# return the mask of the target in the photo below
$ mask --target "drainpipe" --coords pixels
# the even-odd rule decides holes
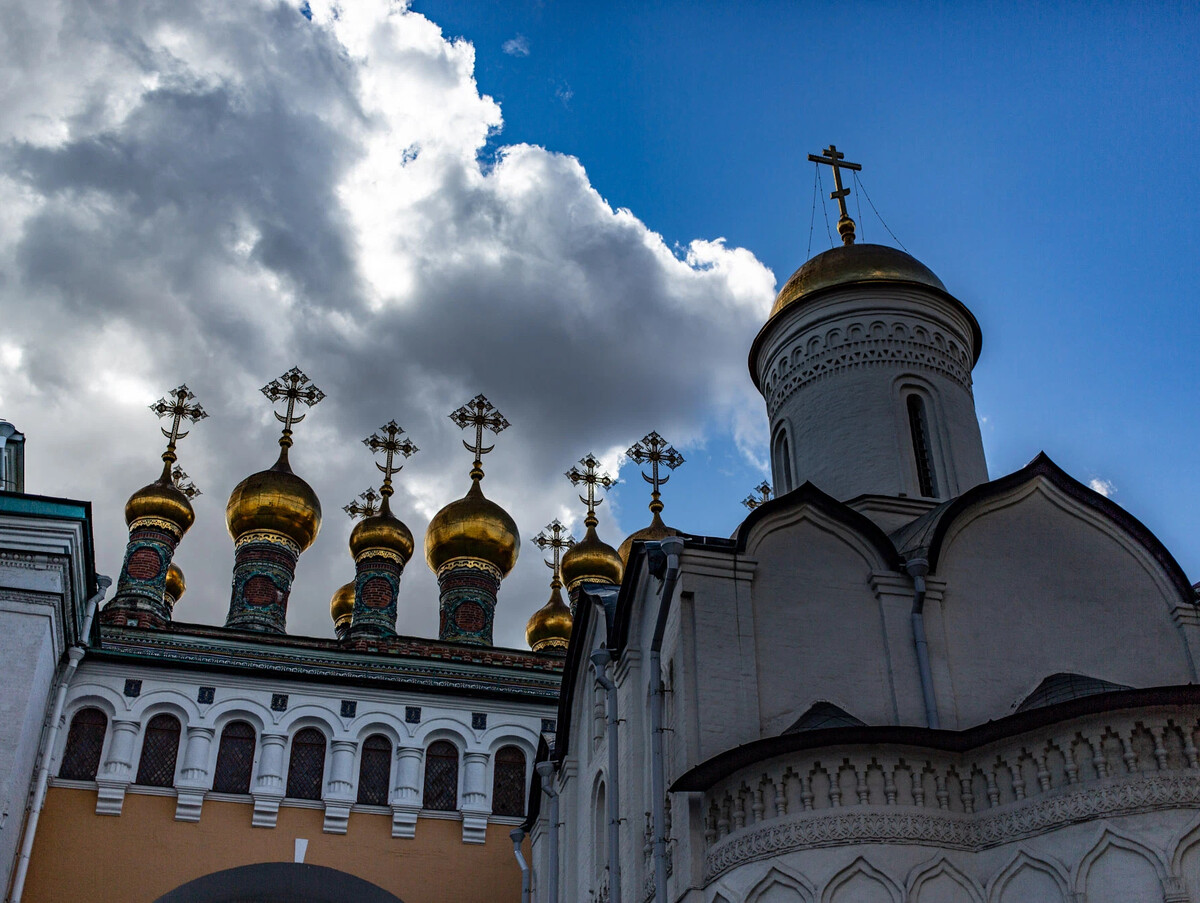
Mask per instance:
[[[69,685],[89,642],[92,625],[96,611],[112,582],[108,576],[96,575],[97,593],[86,602],[84,622],[79,643],[68,650],[68,661],[60,678],[49,727],[44,736],[40,750],[40,763],[29,814],[25,827],[19,858],[15,870],[10,898],[11,903],[19,903],[22,896],[41,810],[44,805],[51,761],[51,755],[57,740]]]
[[[550,800],[548,817],[549,823],[548,840],[547,895],[544,903],[558,903],[558,874],[559,870],[558,853],[559,795],[553,785],[554,763],[547,761],[537,763],[535,769],[540,778],[542,790]]]
[[[657,543],[646,543],[651,573],[662,579],[660,603],[650,650],[651,707],[651,795],[653,838],[653,859],[655,878],[654,903],[665,903],[667,896],[666,832],[665,819],[665,768],[663,748],[663,688],[661,670],[661,650],[670,603],[679,577],[683,540],[677,537],[669,537]]]
[[[609,777],[606,798],[608,822],[608,843],[609,895],[610,903],[621,903],[620,859],[619,852],[619,808],[618,713],[617,685],[607,676],[605,668],[613,660],[609,648],[598,648],[591,655],[596,681],[606,691],[608,732],[607,743],[608,773]],[[602,605],[598,602],[598,606],[603,613]]]
[[[905,565],[907,572],[913,580],[914,592],[911,620],[917,658],[919,674],[927,724],[930,729],[939,729],[940,725],[933,688],[931,669],[923,613],[926,591],[925,577],[929,570],[929,562],[923,558],[908,559]]]
[[[521,872],[521,903],[530,903],[530,892],[531,888],[530,873],[530,868],[523,855],[521,845],[527,833],[518,826],[512,830],[509,836],[513,843],[515,857]]]

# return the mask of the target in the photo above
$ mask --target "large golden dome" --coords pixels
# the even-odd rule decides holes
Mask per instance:
[[[235,539],[248,532],[262,530],[280,533],[295,542],[302,551],[309,547],[318,534],[321,523],[321,507],[316,494],[306,482],[291,471],[285,447],[273,468],[250,475],[235,487],[228,500],[226,514],[227,525],[230,535]]]
[[[356,585],[355,581],[350,581],[337,589],[331,598],[330,609],[330,614],[336,629],[341,630],[350,626],[354,609]]]
[[[555,584],[548,602],[531,616],[527,624],[526,637],[528,645],[536,652],[565,651],[568,645],[573,625],[573,619],[570,609],[564,602],[560,588]]]
[[[136,491],[128,500],[125,507],[125,517],[127,525],[132,525],[135,521],[145,518],[155,518],[165,520],[178,526],[181,534],[187,531],[194,521],[195,515],[191,503],[185,494],[174,486],[167,476]]]
[[[578,582],[589,581],[599,583],[620,584],[623,572],[623,560],[617,551],[600,539],[593,525],[588,525],[584,539],[573,546],[564,554],[561,564],[562,580],[569,590]]]
[[[770,314],[771,318],[787,307],[820,290],[846,284],[883,281],[916,283],[945,291],[945,286],[931,270],[907,253],[888,246],[873,244],[851,244],[837,247],[817,255],[806,262],[789,278],[779,293]]]
[[[626,538],[622,543],[618,551],[623,566],[627,565],[632,547],[633,541],[658,541],[668,537],[682,535],[678,530],[665,524],[662,520],[659,513],[655,511],[650,525],[635,532]]]
[[[186,591],[186,583],[183,571],[178,565],[173,562],[168,567],[165,579],[165,594],[177,603],[182,596]]]
[[[381,513],[363,518],[354,528],[350,536],[349,545],[352,556],[357,559],[359,555],[369,549],[385,549],[399,555],[405,564],[411,557],[414,549],[414,538],[409,528],[385,508]]]
[[[425,554],[428,565],[435,573],[449,560],[462,557],[481,559],[493,565],[505,576],[515,564],[518,556],[520,540],[516,524],[506,511],[483,495],[479,482],[476,478],[466,496],[447,505],[434,516],[430,523],[425,536]]]

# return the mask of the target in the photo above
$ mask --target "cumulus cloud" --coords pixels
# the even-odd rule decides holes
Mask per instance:
[[[513,38],[509,39],[502,44],[502,51],[506,54],[518,57],[528,57],[530,54],[528,39],[522,34],[518,34]]]
[[[619,451],[654,427],[683,449],[720,434],[737,443],[751,462],[764,458],[765,414],[745,371],[745,350],[771,304],[774,276],[748,252],[711,237],[673,248],[630,210],[614,209],[593,189],[581,161],[531,144],[505,146],[484,166],[479,155],[504,124],[500,108],[474,81],[474,48],[418,14],[389,2],[287,4],[262,0],[123,4],[99,15],[83,0],[10,5],[0,43],[0,82],[22,88],[0,95],[0,301],[5,326],[0,361],[1,412],[28,435],[29,491],[94,500],[98,565],[116,576],[125,540],[121,511],[126,495],[156,476],[160,439],[146,404],[185,380],[211,413],[180,446],[180,463],[205,492],[177,559],[189,576],[179,618],[221,624],[228,604],[233,545],[223,529],[224,499],[240,478],[272,464],[278,427],[258,388],[296,363],[329,397],[297,427],[291,462],[324,501],[323,533],[301,560],[289,608],[290,632],[329,636],[328,597],[352,575],[343,505],[378,478],[361,438],[394,416],[422,450],[398,476],[395,508],[420,539],[431,514],[467,490],[470,459],[446,414],[481,391],[513,422],[486,460],[485,491],[515,515],[525,541],[520,562],[501,590],[496,641],[521,646],[526,617],[547,598],[546,571],[529,539],[555,516],[578,525],[582,514],[562,471],[591,450],[615,468]],[[436,585],[418,553],[404,574],[399,629],[436,635]],[[644,521],[641,505],[619,523],[607,506],[601,532],[614,544]]]
[[[1089,485],[1091,489],[1107,498],[1116,493],[1117,488],[1111,481],[1097,477],[1089,479]]]

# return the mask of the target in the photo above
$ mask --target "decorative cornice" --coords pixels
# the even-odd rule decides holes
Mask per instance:
[[[252,543],[266,543],[280,546],[286,549],[293,556],[298,558],[302,551],[301,547],[291,539],[278,532],[267,530],[253,530],[239,535],[235,541],[235,550]]]
[[[470,557],[456,557],[448,560],[439,567],[436,573],[436,577],[439,581],[443,579],[445,575],[454,570],[478,570],[490,576],[498,582],[503,579],[503,572],[491,563],[481,559]]]

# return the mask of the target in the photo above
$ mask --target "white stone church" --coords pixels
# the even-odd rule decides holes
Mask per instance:
[[[989,481],[970,380],[982,343],[977,320],[926,266],[897,249],[853,243],[852,222],[847,244],[811,259],[787,282],[750,352],[750,371],[767,404],[776,498],[754,509],[730,539],[675,534],[633,544],[623,583],[582,595],[565,669],[555,737],[544,740],[536,769],[542,782],[525,826],[533,836],[532,898],[540,903],[590,901],[734,903],[1125,903],[1200,900],[1200,687],[1196,687],[1200,637],[1197,593],[1169,551],[1138,520],[1040,455],[1018,472]]]

